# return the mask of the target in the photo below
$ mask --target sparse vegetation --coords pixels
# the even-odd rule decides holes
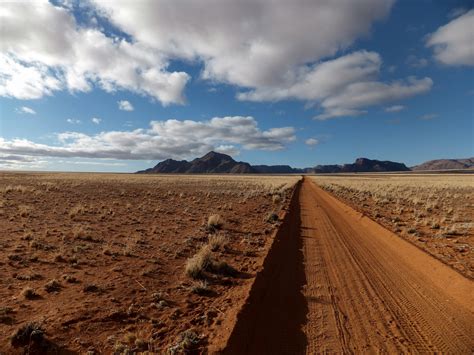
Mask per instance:
[[[175,354],[186,353],[196,348],[200,344],[201,340],[200,336],[192,330],[186,330],[180,334],[176,343],[168,349],[168,354]]]
[[[6,274],[2,307],[14,309],[13,313],[0,311],[0,326],[5,329],[25,320],[46,319],[52,340],[60,338],[57,331],[63,327],[82,330],[80,335],[64,339],[63,345],[80,353],[165,353],[171,344],[185,351],[207,351],[203,336],[190,337],[200,343],[194,348],[188,336],[177,344],[184,325],[205,326],[209,321],[207,313],[216,313],[212,320],[218,324],[228,311],[240,306],[239,302],[229,303],[225,300],[244,284],[226,276],[237,276],[237,270],[255,271],[253,263],[265,255],[266,214],[281,207],[292,187],[299,177],[269,176],[159,176],[96,174],[53,174],[3,173],[0,182],[0,215],[2,232],[0,265]],[[105,342],[98,335],[104,329],[113,336]],[[19,206],[29,206],[28,212],[20,216]],[[272,201],[274,195],[282,196],[282,201],[277,204]],[[175,271],[186,264],[187,273]],[[218,217],[207,226],[208,218],[214,215]],[[47,339],[39,350],[49,349]],[[0,352],[10,352],[0,344]],[[9,185],[9,192],[3,193],[3,188]],[[250,260],[248,249],[255,252]],[[188,259],[196,261],[194,269]],[[19,185],[20,177],[22,188],[12,188]],[[203,302],[193,302],[202,298]],[[129,333],[137,337],[133,340]]]
[[[213,234],[215,235],[210,235],[209,238],[208,244],[213,252],[214,251],[215,251],[223,249],[227,246],[228,242],[227,237],[223,234]]]
[[[223,218],[219,215],[218,214],[214,214],[210,216],[209,216],[207,224],[208,228],[212,231],[216,230],[221,229],[224,223],[224,222]]]
[[[41,280],[42,278],[43,277],[39,274],[35,273],[31,274],[19,275],[16,275],[16,279],[18,280],[29,281]]]
[[[360,174],[356,176],[320,176],[314,177],[315,181],[326,190],[337,196],[357,209],[403,237],[415,243],[468,276],[474,277],[474,266],[472,260],[468,258],[466,254],[460,254],[457,244],[462,241],[471,246],[474,242],[474,225],[471,220],[474,197],[474,184],[471,175],[426,174],[418,175],[413,174],[401,175]]]
[[[205,246],[198,251],[194,256],[187,260],[185,270],[186,274],[190,277],[196,279],[204,277],[204,272],[209,268],[212,262],[212,256],[211,247]]]
[[[210,288],[207,281],[203,280],[197,280],[199,281],[195,281],[190,288],[190,291],[193,293],[200,295],[206,295],[210,292]]]
[[[65,281],[69,283],[77,283],[79,282],[77,278],[71,275],[67,274],[66,274],[62,276]]]
[[[212,254],[212,250],[210,245],[205,245],[194,256],[187,260],[185,270],[187,275],[192,278],[197,279],[203,278],[205,271],[224,275],[231,276],[235,275],[237,271],[231,266],[227,263],[220,260],[216,260]]]
[[[60,291],[61,287],[61,285],[59,281],[55,279],[48,281],[44,286],[45,291],[49,293],[54,292]]]
[[[12,346],[15,347],[30,345],[32,343],[41,343],[44,339],[44,331],[42,327],[39,323],[31,322],[25,324],[20,327],[11,335],[10,340]]]
[[[32,207],[27,205],[21,205],[18,207],[19,215],[24,218],[29,217],[32,211]]]
[[[29,287],[25,287],[21,292],[21,295],[26,299],[31,300],[39,297],[39,296],[33,288]]]
[[[69,216],[73,219],[80,215],[81,215],[85,214],[87,210],[85,206],[82,204],[78,204],[72,208],[71,209],[69,212]]]
[[[281,203],[282,199],[280,195],[278,194],[274,194],[272,198],[272,200],[274,204],[278,204]]]
[[[266,222],[271,223],[276,223],[274,222],[278,221],[278,215],[273,212],[272,212],[268,214],[266,218]]]

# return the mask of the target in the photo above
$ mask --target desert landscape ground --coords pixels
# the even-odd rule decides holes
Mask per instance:
[[[426,251],[471,279],[474,279],[474,177],[469,174],[427,174],[423,175],[407,174],[386,175],[382,176],[375,174],[361,174],[352,176],[319,176],[314,179],[321,187],[337,196],[354,208]]]
[[[278,215],[285,206],[299,176],[285,177],[153,176],[98,174],[23,174],[3,173],[0,180],[1,247],[0,272],[0,330],[1,338],[0,353],[22,353],[31,340],[21,338],[21,327],[27,324],[36,325],[46,332],[49,348],[76,353],[123,353],[142,351],[178,353],[190,349],[197,350],[220,345],[233,321],[271,242],[271,236],[278,223]],[[16,330],[18,340],[9,339]]]
[[[472,175],[322,175],[318,176],[212,175],[152,175],[53,173],[2,173],[0,181],[0,251],[0,353],[17,354],[66,353],[75,354],[182,353],[276,354],[319,353],[411,352],[472,353],[474,346],[473,230],[472,225],[474,190]]]

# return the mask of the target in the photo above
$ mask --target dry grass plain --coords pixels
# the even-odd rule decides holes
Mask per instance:
[[[407,174],[358,174],[353,176],[333,175],[317,176],[313,178],[318,185],[341,199],[352,207],[368,216],[389,229],[423,249],[469,278],[474,278],[474,176],[467,174],[425,174],[421,175]]]
[[[275,217],[286,209],[294,186],[301,177],[231,176],[154,176],[107,174],[17,173],[0,173],[0,353],[23,353],[29,341],[25,337],[44,337],[43,348],[29,349],[29,353],[44,353],[47,347],[75,353],[129,353],[143,351],[177,353],[191,349],[217,348],[224,343],[241,305],[271,243],[273,232],[279,223]]]

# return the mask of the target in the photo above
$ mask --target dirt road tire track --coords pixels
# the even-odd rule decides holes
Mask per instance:
[[[474,349],[474,283],[440,262],[339,201],[305,178],[298,190],[289,215],[265,262],[265,268],[257,278],[257,282],[229,340],[225,353],[272,354],[288,354],[328,352],[347,353],[385,352],[396,353],[422,353],[431,352],[470,354]]]

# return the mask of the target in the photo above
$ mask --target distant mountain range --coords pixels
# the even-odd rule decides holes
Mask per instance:
[[[402,163],[387,161],[381,161],[364,158],[358,158],[353,164],[335,165],[319,165],[315,167],[300,169],[291,167],[287,165],[275,165],[271,166],[265,165],[251,165],[245,162],[238,162],[228,155],[211,151],[202,157],[193,160],[189,162],[185,160],[179,161],[171,159],[164,160],[152,168],[137,172],[138,173],[180,173],[187,174],[210,173],[221,173],[240,174],[247,173],[280,174],[313,173],[370,172],[381,172],[408,171],[411,170]]]
[[[411,169],[416,171],[437,170],[455,170],[474,169],[474,158],[469,158],[465,159],[444,159],[432,160],[428,161],[416,166],[412,167]]]
[[[246,174],[250,173],[259,174],[290,174],[313,173],[345,173],[368,172],[389,172],[406,171],[455,170],[474,169],[474,158],[460,159],[446,159],[432,160],[413,167],[410,169],[405,164],[396,162],[373,160],[365,158],[358,158],[354,163],[339,165],[319,165],[312,167],[300,169],[285,165],[251,165],[245,162],[238,162],[228,155],[212,151],[201,157],[193,160],[189,162],[185,160],[179,161],[171,159],[164,160],[152,168],[137,172],[137,173],[200,174],[198,173],[233,174]]]

